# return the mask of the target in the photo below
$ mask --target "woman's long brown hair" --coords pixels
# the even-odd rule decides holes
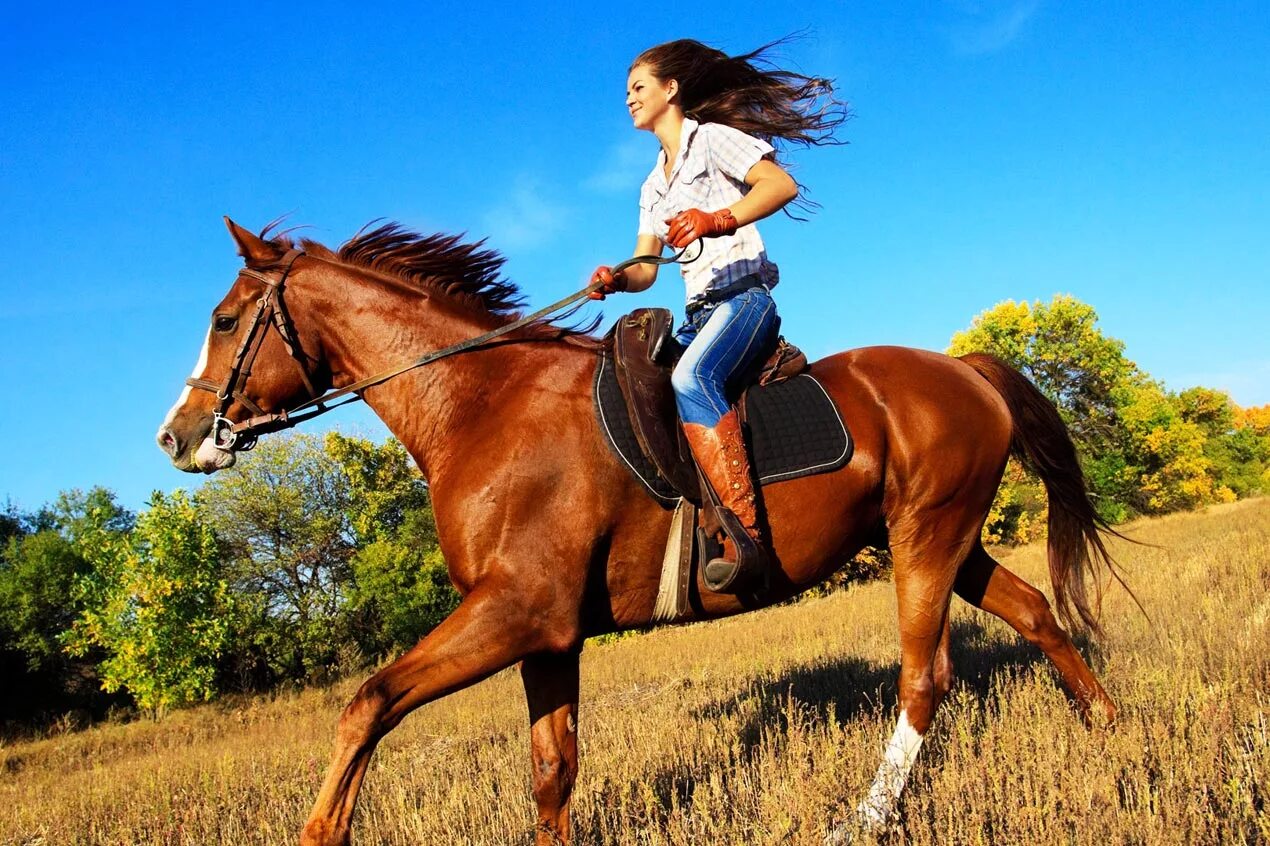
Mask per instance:
[[[679,84],[679,103],[685,115],[701,123],[721,123],[774,144],[804,146],[847,143],[835,136],[835,130],[850,117],[846,103],[833,97],[833,81],[778,68],[766,55],[789,39],[783,38],[741,55],[732,56],[693,39],[678,39],[643,50],[630,67],[645,66],[661,81],[676,80]],[[816,205],[802,196],[805,189],[800,183],[798,204],[806,208]]]

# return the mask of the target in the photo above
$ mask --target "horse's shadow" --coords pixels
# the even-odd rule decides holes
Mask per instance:
[[[836,721],[840,726],[873,714],[892,715],[897,705],[899,661],[880,663],[849,656],[822,659],[810,664],[789,668],[774,678],[754,680],[737,692],[690,710],[692,720],[713,720],[739,718],[737,761],[747,765],[758,753],[765,738],[782,737],[788,733],[791,718],[815,722]],[[992,635],[975,620],[954,621],[951,631],[951,655],[956,678],[954,690],[968,691],[981,708],[987,706],[993,685],[1004,672],[1019,674],[1046,662],[1041,651],[1017,636],[1005,639]],[[734,766],[733,762],[690,765],[672,758],[648,776],[647,782],[663,809],[691,807],[697,783],[710,779],[715,771]],[[925,753],[937,761],[941,754],[937,743]],[[1089,655],[1090,644],[1078,640],[1078,647]]]

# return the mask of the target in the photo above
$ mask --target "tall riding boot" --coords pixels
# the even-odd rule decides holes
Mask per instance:
[[[718,592],[738,592],[762,582],[768,565],[766,546],[759,526],[756,494],[737,410],[733,408],[728,411],[713,428],[698,424],[684,423],[684,430],[693,455],[723,507],[732,513],[755,545],[749,555],[738,555],[737,547],[730,542],[724,547],[724,557],[712,559],[706,566],[704,576],[707,587]]]

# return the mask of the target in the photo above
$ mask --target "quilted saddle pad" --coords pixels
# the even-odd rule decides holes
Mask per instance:
[[[745,396],[748,432],[747,443],[760,484],[766,485],[839,469],[849,461],[853,447],[849,433],[836,407],[820,383],[807,373],[767,386],[751,386]],[[594,385],[594,404],[606,441],[619,459],[654,498],[668,508],[677,502],[682,495],[660,475],[638,444],[610,357],[603,356],[597,370]]]

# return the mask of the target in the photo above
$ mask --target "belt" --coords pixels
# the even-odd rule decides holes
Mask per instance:
[[[721,288],[713,289],[707,291],[686,305],[686,314],[691,315],[698,311],[708,304],[716,304],[727,300],[745,291],[758,287],[768,290],[757,274],[750,274]]]

